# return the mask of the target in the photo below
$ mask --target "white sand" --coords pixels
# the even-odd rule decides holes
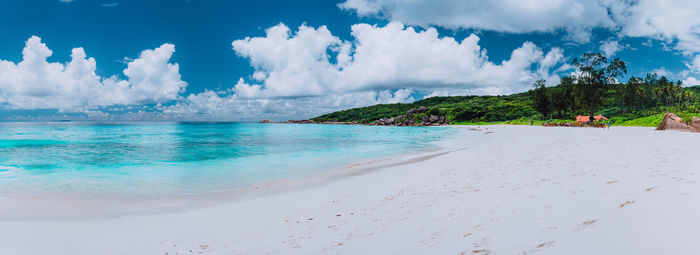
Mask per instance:
[[[0,254],[200,254],[315,254],[324,252],[334,254],[612,254],[697,254],[700,250],[700,188],[695,174],[700,168],[697,160],[700,134],[636,128],[615,127],[611,130],[580,128],[552,128],[517,126],[491,126],[482,145],[441,155],[425,161],[385,168],[307,188],[197,209],[90,219],[32,220],[0,219]]]

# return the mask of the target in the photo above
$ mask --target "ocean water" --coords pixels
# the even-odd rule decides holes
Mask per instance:
[[[455,129],[450,127],[378,127],[351,125],[315,125],[236,123],[0,123],[0,194],[44,194],[154,196],[195,194],[248,187],[259,183],[298,178],[340,168],[349,164],[392,155],[435,148],[435,142],[455,134]]]

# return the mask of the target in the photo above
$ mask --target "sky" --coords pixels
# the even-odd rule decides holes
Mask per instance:
[[[500,95],[527,91],[535,80],[545,79],[548,86],[558,85],[560,78],[575,72],[570,61],[586,52],[600,52],[611,58],[620,58],[628,64],[628,74],[620,81],[654,72],[689,86],[700,84],[700,2],[675,0],[384,0],[252,0],[248,1],[170,0],[135,1],[121,0],[0,0],[0,121],[92,120],[97,121],[241,121],[304,119],[339,110],[382,103],[405,103],[433,96],[464,95]]]

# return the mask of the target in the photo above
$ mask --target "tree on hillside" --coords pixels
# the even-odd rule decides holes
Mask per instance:
[[[644,84],[642,79],[634,77],[631,77],[626,85],[624,85],[623,99],[623,103],[625,106],[627,111],[630,112],[634,109],[636,109],[643,105],[645,101],[645,93],[643,90],[643,86]]]
[[[550,103],[549,96],[545,87],[545,80],[536,80],[533,85],[533,89],[529,91],[529,95],[533,103],[533,107],[544,116],[546,120],[550,112]]]
[[[605,85],[617,83],[616,77],[626,74],[627,70],[625,63],[618,58],[608,62],[607,58],[602,53],[586,53],[579,58],[575,58],[571,63],[577,67],[579,73],[575,76],[576,82],[576,86],[581,104],[589,110],[590,119],[593,120],[595,110],[600,107],[605,91]]]
[[[558,86],[551,88],[550,99],[551,110],[553,114],[557,116],[557,118],[568,118],[568,115],[575,111],[575,101],[573,83],[573,78],[566,76],[561,78],[560,83]]]

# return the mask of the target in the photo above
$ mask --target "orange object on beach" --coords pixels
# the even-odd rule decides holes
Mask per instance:
[[[577,115],[575,121],[580,122],[586,122],[590,121],[590,116],[587,116]],[[593,117],[595,121],[607,120],[609,119],[601,115],[597,115]]]

